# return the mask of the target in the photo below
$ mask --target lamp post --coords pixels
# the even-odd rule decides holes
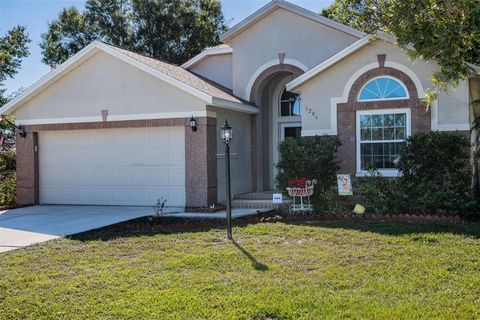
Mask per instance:
[[[228,239],[233,239],[232,234],[232,225],[231,202],[231,189],[230,166],[230,148],[229,144],[232,138],[232,128],[226,119],[225,123],[221,129],[221,138],[225,144],[225,155],[226,177],[226,193],[227,199],[226,203],[227,215],[227,235]]]

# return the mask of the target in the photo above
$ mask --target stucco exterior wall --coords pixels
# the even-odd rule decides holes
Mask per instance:
[[[225,152],[225,147],[223,142],[220,138],[220,129],[223,125],[226,118],[233,128],[233,139],[230,146],[231,154],[231,179],[232,195],[243,193],[249,193],[252,189],[251,160],[251,150],[250,143],[251,132],[250,127],[251,123],[249,114],[242,113],[218,108],[209,107],[209,110],[215,112],[217,116],[216,126],[217,126],[216,134],[217,138],[217,196],[218,202],[222,202],[226,200],[225,167],[225,157],[223,156]]]
[[[220,84],[227,88],[232,89],[233,87],[233,76],[232,74],[233,70],[232,57],[232,53],[226,54],[213,55],[209,56],[202,61],[190,68],[191,71]]]
[[[20,107],[15,113],[17,120],[64,118],[99,116],[102,109],[108,109],[109,115],[150,114],[169,112],[205,111],[205,102],[189,94],[105,53],[100,52]]]
[[[229,41],[233,48],[233,90],[235,94],[246,99],[251,98],[245,94],[249,81],[258,69],[270,62],[278,61],[278,53],[285,53],[285,63],[290,63],[293,59],[309,69],[356,41],[356,37],[307,19],[289,11],[279,8]]]
[[[412,71],[418,79],[423,91],[434,86],[431,81],[431,75],[438,70],[438,65],[432,61],[410,61],[406,53],[393,45],[382,40],[378,40],[333,66],[294,91],[302,92],[302,128],[304,135],[325,134],[335,134],[335,117],[332,106],[332,98],[339,103],[346,101],[349,89],[348,85],[353,83],[355,77],[360,74],[354,75],[360,70],[366,71],[378,67],[377,54],[386,54],[386,66],[394,67],[401,65]],[[463,130],[462,126],[469,124],[468,85],[466,81],[461,81],[457,88],[445,93],[441,93],[438,100],[438,106],[434,105],[432,109],[432,130],[441,129],[455,130],[455,126]],[[306,108],[311,109],[313,113],[305,112]],[[425,94],[419,93],[419,98],[423,98]]]
[[[460,81],[458,86],[449,90],[449,92],[440,94],[438,100],[438,125],[455,125],[460,124],[460,125],[469,123],[469,92],[468,81]]]

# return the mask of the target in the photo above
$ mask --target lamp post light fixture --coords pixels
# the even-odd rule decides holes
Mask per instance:
[[[232,139],[232,128],[227,119],[226,119],[225,124],[221,128],[221,138],[225,144],[225,156],[226,178],[226,193],[227,199],[226,203],[227,217],[227,236],[229,240],[233,239],[232,234],[232,219],[231,196],[231,188],[230,165],[230,148],[229,144]]]
[[[195,118],[192,116],[194,115],[192,115],[189,121],[189,125],[194,132],[197,131],[197,124]]]

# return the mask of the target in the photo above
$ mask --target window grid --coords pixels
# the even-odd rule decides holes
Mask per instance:
[[[360,92],[358,99],[360,101],[390,100],[395,99],[403,99],[408,98],[408,94],[406,88],[403,83],[396,79],[391,77],[382,76],[371,80],[366,84],[365,84]]]
[[[407,113],[391,112],[393,113],[381,113],[377,114],[373,113],[360,115],[359,121],[360,137],[359,141],[360,149],[360,170],[366,170],[372,164],[378,169],[395,169],[395,163],[399,154],[400,148],[407,136]]]

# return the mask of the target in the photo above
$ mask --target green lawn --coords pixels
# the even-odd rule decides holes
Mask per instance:
[[[480,223],[461,223],[318,222],[309,224],[263,223],[234,229],[237,244],[227,241],[224,229],[178,234],[162,234],[134,236],[121,235],[113,240],[100,240],[105,234],[91,234],[89,240],[62,239],[0,255],[0,319],[305,319],[360,319],[480,319]]]

